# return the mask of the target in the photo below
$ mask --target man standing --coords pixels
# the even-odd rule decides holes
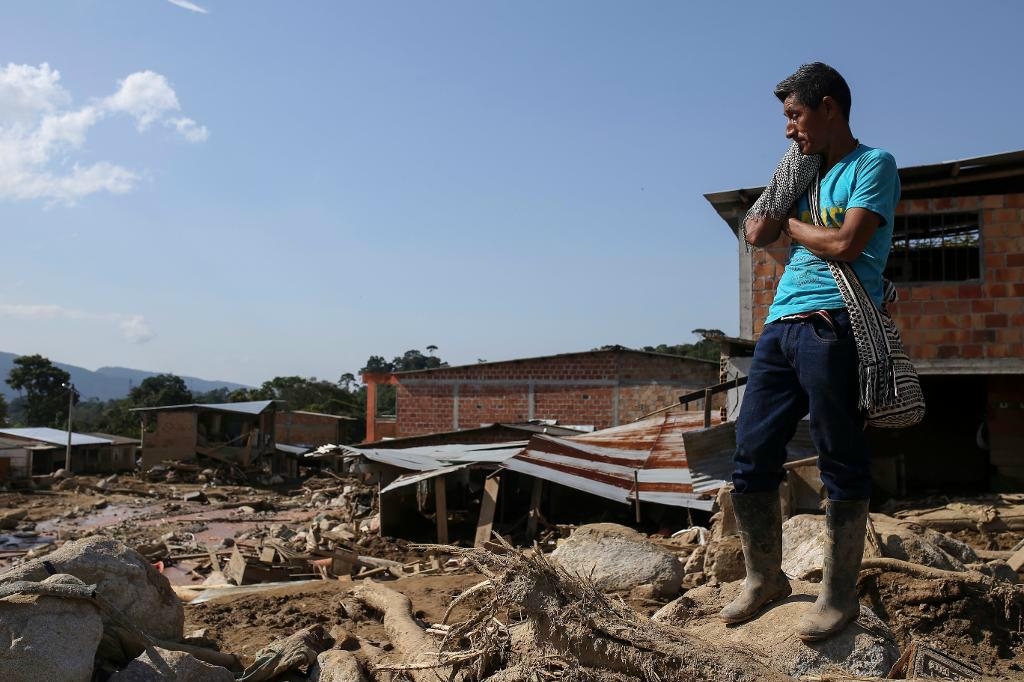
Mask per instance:
[[[755,246],[768,246],[784,234],[792,239],[789,259],[755,349],[737,427],[733,501],[743,547],[747,576],[741,594],[721,611],[720,618],[730,624],[749,620],[765,605],[792,593],[788,579],[781,570],[781,517],[778,487],[784,476],[785,447],[802,418],[809,415],[811,436],[819,456],[819,467],[827,494],[823,581],[816,603],[800,621],[799,636],[806,641],[822,640],[842,630],[859,612],[856,581],[862,556],[871,485],[864,417],[858,406],[858,355],[844,302],[826,261],[848,262],[877,306],[883,303],[882,275],[891,246],[893,217],[900,189],[896,164],[890,153],[860,144],[849,127],[851,96],[847,83],[835,69],[822,63],[805,64],[774,89],[787,118],[786,137],[794,142],[765,193],[743,222],[745,240]],[[817,205],[812,207],[801,183],[818,181]]]

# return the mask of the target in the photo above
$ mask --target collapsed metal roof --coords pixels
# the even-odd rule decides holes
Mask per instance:
[[[362,457],[371,461],[413,471],[427,472],[453,465],[466,465],[482,463],[500,464],[522,450],[528,441],[516,441],[503,443],[485,444],[451,444],[398,449],[368,448],[344,445],[336,446],[324,446],[307,455],[307,457],[320,458],[340,455],[344,458]]]
[[[505,468],[580,490],[625,504],[640,501],[710,510],[714,503],[714,494],[728,479],[734,448],[734,424],[728,423],[704,429],[702,413],[668,412],[626,425],[577,436],[562,438],[545,435],[535,435],[524,450],[504,463]]]
[[[257,401],[230,403],[210,404],[194,403],[177,405],[154,407],[132,408],[133,412],[169,410],[179,410],[196,409],[244,414],[253,416],[261,414],[277,402],[271,399],[266,401]]]

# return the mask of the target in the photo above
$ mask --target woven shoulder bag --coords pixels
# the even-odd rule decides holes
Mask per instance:
[[[868,425],[880,428],[903,428],[915,425],[922,421],[925,413],[925,401],[916,369],[904,349],[899,330],[886,308],[886,304],[896,301],[896,288],[890,280],[883,279],[884,293],[882,307],[877,306],[867,293],[853,268],[846,262],[826,261],[835,280],[849,314],[859,360],[859,407],[864,411]],[[815,225],[825,227],[820,214],[819,195],[820,175],[809,187],[809,202]]]

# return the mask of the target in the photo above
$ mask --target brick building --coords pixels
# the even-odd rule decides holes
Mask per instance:
[[[364,435],[364,424],[360,418],[303,411],[278,411],[275,416],[275,437],[278,443],[316,447],[329,444],[349,444],[361,441]]]
[[[396,385],[396,408],[395,437],[400,438],[438,432],[476,428],[483,424],[527,422],[533,420],[557,420],[560,425],[605,428],[628,422],[677,401],[680,394],[717,383],[719,371],[717,362],[625,349],[610,349],[452,367],[445,367],[383,375],[363,374],[368,390],[367,405],[375,405],[376,384],[389,383]],[[368,409],[366,439],[376,439],[376,415]]]
[[[1024,151],[900,169],[902,195],[896,211],[893,246],[885,275],[897,283],[900,299],[891,309],[907,349],[920,372],[929,412],[923,424],[910,430],[872,434],[876,454],[901,457],[906,466],[906,485],[917,490],[946,486],[1003,489],[1019,488],[1024,481]],[[788,257],[789,241],[785,236],[769,248],[748,251],[739,244],[740,336],[757,338]],[[740,220],[763,188],[751,188],[705,195],[736,235]]]

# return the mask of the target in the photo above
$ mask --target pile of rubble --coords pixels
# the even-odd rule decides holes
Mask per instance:
[[[709,526],[650,536],[616,524],[553,527],[530,549],[514,548],[498,536],[481,548],[410,544],[380,536],[376,489],[329,473],[269,489],[227,484],[228,471],[167,468],[159,481],[146,476],[54,477],[50,488],[0,496],[0,558],[10,569],[0,575],[0,624],[18,635],[0,639],[0,679],[365,680],[413,679],[510,680],[740,680],[1021,679],[1024,675],[1024,585],[1019,584],[1024,556],[1024,497],[886,507],[884,514],[871,514],[858,587],[862,609],[858,621],[832,640],[808,646],[793,635],[795,622],[816,596],[821,573],[823,517],[801,513],[785,521],[783,568],[792,581],[793,594],[742,626],[725,626],[715,615],[735,594],[744,576],[742,555],[729,508],[722,508]]]

